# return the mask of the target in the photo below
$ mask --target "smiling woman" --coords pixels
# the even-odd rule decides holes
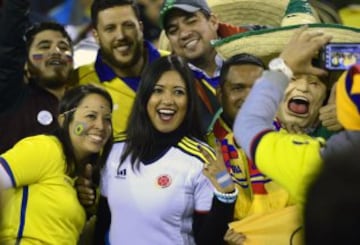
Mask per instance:
[[[0,183],[1,199],[6,200],[1,208],[0,239],[0,244],[36,244],[40,243],[53,244],[76,244],[86,219],[85,211],[79,202],[73,185],[74,179],[84,167],[86,163],[90,163],[96,166],[104,159],[112,143],[111,137],[112,133],[111,119],[112,103],[111,97],[105,90],[89,85],[77,87],[68,91],[63,98],[59,106],[59,126],[52,135],[38,135],[26,138],[20,141],[11,149],[0,156]]]
[[[222,244],[228,221],[232,221],[234,204],[237,194],[230,176],[227,172],[221,156],[216,160],[213,150],[198,139],[202,139],[198,117],[198,99],[191,70],[183,59],[176,56],[160,57],[144,71],[128,123],[126,140],[114,144],[101,176],[101,196],[99,205],[95,235],[95,244],[104,244],[104,236],[109,230],[109,239],[111,244],[116,244],[119,240],[124,244],[182,244],[186,245],[201,244]]]

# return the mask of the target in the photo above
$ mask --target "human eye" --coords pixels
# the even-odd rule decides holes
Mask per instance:
[[[122,25],[126,28],[131,29],[135,28],[135,23],[131,22],[132,21],[128,21],[126,22]]]
[[[70,46],[66,43],[60,43],[58,46],[58,48],[62,51],[66,51],[70,50]]]
[[[86,115],[86,118],[90,120],[95,120],[97,116],[93,113],[90,113]]]
[[[178,29],[179,28],[177,28],[174,26],[171,27],[167,29],[167,34],[170,35],[175,35]]]
[[[155,86],[153,89],[153,94],[157,94],[162,93],[163,89],[161,87]]]
[[[184,89],[178,88],[179,89],[175,89],[174,92],[175,95],[185,95],[186,93]]]
[[[197,17],[196,16],[192,16],[186,19],[186,21],[187,24],[192,24],[196,22],[197,21]]]
[[[50,44],[46,43],[41,43],[38,45],[38,49],[43,50],[51,49],[50,48]]]
[[[242,91],[247,87],[241,84],[236,84],[238,85],[234,85],[232,88],[233,91],[241,92]]]
[[[115,26],[113,25],[108,25],[104,27],[104,31],[107,32],[112,32],[115,28]]]

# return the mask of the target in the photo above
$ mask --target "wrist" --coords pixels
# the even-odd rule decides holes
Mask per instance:
[[[236,187],[232,193],[224,193],[217,191],[219,190],[214,189],[214,194],[217,199],[221,202],[226,203],[234,203],[236,201],[238,194],[238,190]]]
[[[286,61],[280,56],[280,57],[275,58],[270,61],[269,66],[269,70],[274,71],[278,71],[282,73],[290,80],[292,79],[294,75],[292,70],[288,65]]]

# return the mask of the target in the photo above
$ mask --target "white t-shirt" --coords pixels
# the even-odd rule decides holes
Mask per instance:
[[[213,187],[209,180],[202,174],[203,162],[199,157],[193,154],[196,142],[186,138],[179,142],[185,143],[171,148],[158,160],[148,165],[140,164],[140,170],[133,170],[129,158],[119,167],[120,157],[124,146],[123,142],[114,144],[102,174],[101,187],[101,192],[103,196],[107,197],[111,213],[111,221],[109,239],[111,244],[123,244],[142,245],[155,244],[160,245],[195,244],[192,232],[193,211],[210,211],[213,195]]]

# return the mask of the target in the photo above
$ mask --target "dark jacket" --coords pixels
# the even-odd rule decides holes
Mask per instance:
[[[2,153],[10,148],[19,140],[25,137],[37,134],[51,132],[57,125],[56,115],[58,105],[58,101],[56,97],[42,88],[38,87],[34,81],[26,83],[24,77],[24,65],[27,58],[27,51],[23,37],[26,30],[29,26],[29,4],[28,0],[12,0],[5,3],[0,21],[0,118],[0,153]]]

